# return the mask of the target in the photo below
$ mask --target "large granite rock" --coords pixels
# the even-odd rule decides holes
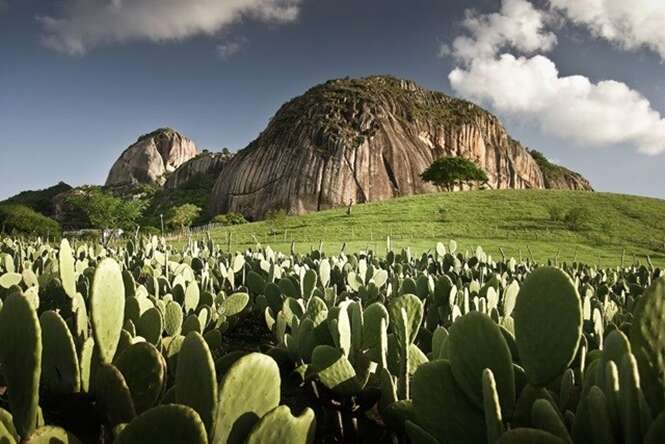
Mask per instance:
[[[169,175],[164,186],[167,190],[174,190],[184,186],[194,179],[198,177],[212,178],[213,181],[219,177],[224,166],[232,156],[229,152],[221,153],[215,153],[204,150],[203,152],[178,167],[173,173]]]
[[[422,181],[419,176],[436,158],[453,155],[463,156],[474,161],[488,172],[490,188],[544,188],[546,184],[541,169],[527,150],[509,136],[497,118],[474,104],[421,88],[412,82],[383,76],[361,79],[334,80],[315,87],[281,107],[262,134],[246,148],[237,153],[225,166],[214,187],[210,202],[211,213],[238,212],[252,219],[260,219],[270,210],[284,208],[293,213],[301,213],[355,203],[383,200],[395,197],[437,191],[437,187]]]
[[[541,169],[544,179],[545,187],[549,189],[557,189],[585,191],[594,191],[589,181],[579,174],[559,165],[552,163],[540,152],[532,149],[530,153]]]
[[[140,137],[135,143],[125,150],[112,167],[106,181],[106,186],[116,186],[140,183],[159,185],[164,185],[169,174],[174,172],[178,167],[198,154],[198,150],[193,142],[173,129],[165,128]]]

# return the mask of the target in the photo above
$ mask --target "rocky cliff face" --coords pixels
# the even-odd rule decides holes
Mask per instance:
[[[203,176],[210,177],[214,180],[219,177],[223,167],[230,159],[233,155],[225,153],[215,153],[204,151],[203,152],[179,166],[173,173],[169,175],[165,183],[164,187],[169,190],[173,190],[182,187],[198,176]]]
[[[509,136],[497,118],[474,104],[420,88],[415,83],[383,76],[356,80],[336,80],[317,86],[282,106],[263,133],[253,142],[229,161],[215,184],[210,202],[211,212],[238,212],[257,220],[273,209],[284,208],[293,213],[301,213],[343,205],[388,199],[394,197],[437,191],[436,187],[421,180],[419,176],[436,158],[453,155],[462,156],[474,161],[488,172],[490,188],[545,188],[544,173],[527,150]]]
[[[176,131],[168,128],[157,130],[149,134],[140,137],[136,143],[127,148],[113,165],[106,181],[106,186],[115,186],[139,183],[162,185],[166,182],[168,175],[176,170],[180,165],[193,158],[198,154],[198,150],[193,142]]]
[[[542,171],[546,188],[551,189],[563,189],[583,191],[594,191],[588,180],[583,177],[579,174],[559,165],[552,163],[539,151],[531,150],[530,154],[538,164]]]

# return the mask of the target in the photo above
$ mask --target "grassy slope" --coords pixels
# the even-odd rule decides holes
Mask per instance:
[[[216,242],[226,245],[228,232],[232,233],[233,249],[255,244],[253,236],[260,242],[282,251],[288,251],[291,240],[296,240],[298,249],[307,249],[318,244],[321,239],[328,252],[336,250],[346,241],[348,250],[358,250],[370,247],[384,254],[387,234],[391,236],[393,248],[411,247],[412,251],[419,252],[432,248],[437,241],[457,240],[462,249],[474,249],[479,244],[490,254],[498,256],[500,247],[510,256],[527,256],[529,247],[537,261],[546,261],[560,252],[560,260],[578,260],[605,265],[619,265],[624,246],[628,262],[634,254],[642,259],[648,254],[657,265],[665,265],[665,200],[615,194],[544,190],[506,190],[431,194],[355,206],[349,218],[343,208],[287,218],[282,222],[267,221],[214,230],[212,234]],[[591,210],[592,218],[586,229],[575,232],[567,230],[562,224],[549,221],[548,207],[556,206],[566,209],[582,206]],[[448,209],[447,221],[440,221],[439,210],[442,206]]]

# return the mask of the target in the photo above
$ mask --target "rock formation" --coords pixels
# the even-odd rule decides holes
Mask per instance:
[[[414,83],[385,76],[376,76],[363,79],[333,80],[313,88],[282,106],[259,137],[233,157],[225,166],[214,187],[210,202],[210,210],[213,214],[225,212],[239,212],[252,219],[260,219],[270,210],[283,208],[292,213],[301,213],[355,203],[383,200],[395,197],[437,191],[437,187],[422,181],[419,176],[436,158],[452,155],[462,156],[472,160],[485,169],[489,177],[488,186],[495,189],[514,188],[543,188],[547,186],[542,170],[527,150],[509,136],[497,118],[474,104],[421,88]]]
[[[176,170],[180,165],[193,158],[199,153],[193,142],[176,131],[168,128],[164,128],[140,137],[135,143],[125,150],[112,167],[106,181],[106,186],[115,186],[139,183],[162,185],[166,182],[168,175]]]
[[[530,154],[537,162],[543,173],[545,188],[552,189],[564,189],[584,191],[594,191],[588,180],[581,176],[581,175],[566,168],[552,163],[541,153],[531,149]]]
[[[223,153],[214,153],[204,150],[203,152],[179,166],[173,173],[169,175],[165,183],[164,188],[171,190],[177,189],[185,185],[197,176],[202,176],[211,177],[213,181],[219,177],[222,169],[232,156],[229,152]]]

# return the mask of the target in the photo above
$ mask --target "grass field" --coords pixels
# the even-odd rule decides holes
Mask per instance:
[[[532,253],[536,260],[545,261],[558,255],[560,261],[576,260],[608,266],[620,265],[624,248],[626,263],[635,258],[645,263],[647,254],[656,265],[665,265],[665,200],[615,194],[544,190],[503,190],[430,194],[354,206],[350,217],[343,208],[230,227],[213,228],[211,233],[215,242],[227,246],[230,237],[231,249],[239,249],[261,243],[281,251],[289,251],[293,240],[298,251],[318,247],[320,241],[328,253],[337,252],[345,242],[347,252],[369,248],[384,254],[389,236],[394,250],[409,246],[415,254],[434,247],[437,241],[457,240],[461,250],[474,250],[480,244],[488,254],[499,257],[501,248],[508,256],[527,257]],[[550,207],[560,207],[564,212],[576,207],[589,209],[591,219],[582,230],[569,230],[563,222],[552,221],[549,212]],[[440,208],[446,208],[446,217],[441,217]],[[201,239],[206,233],[200,232],[194,235]]]

